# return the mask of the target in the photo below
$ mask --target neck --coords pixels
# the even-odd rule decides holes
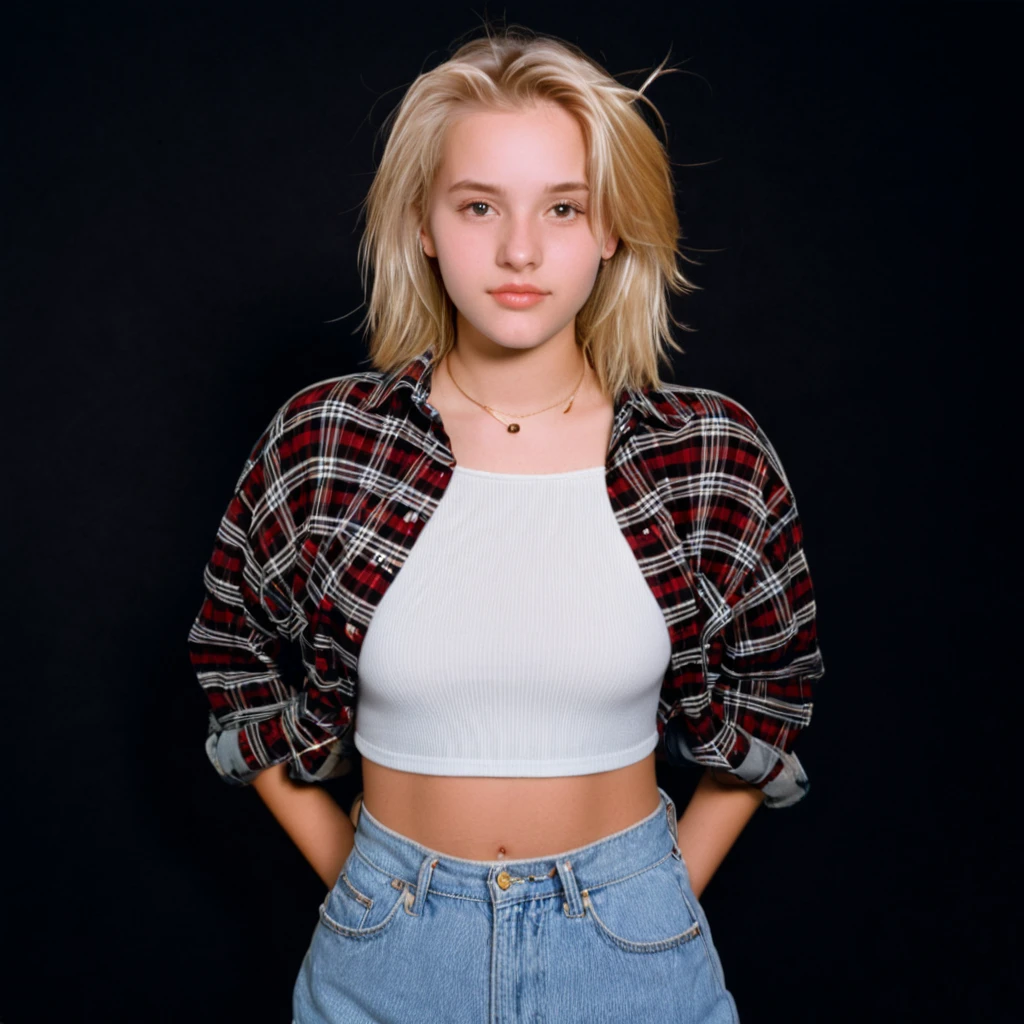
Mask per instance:
[[[575,393],[574,407],[592,387],[593,371],[574,339],[558,345],[552,340],[532,349],[516,349],[490,344],[485,348],[458,343],[436,369],[443,370],[453,391],[465,401],[472,400],[500,411],[523,413],[541,409],[570,399]]]

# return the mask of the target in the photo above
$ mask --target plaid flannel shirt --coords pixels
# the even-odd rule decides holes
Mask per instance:
[[[308,385],[281,406],[250,452],[218,529],[213,552],[204,571],[205,597],[188,635],[189,659],[210,704],[206,753],[226,783],[245,786],[263,769],[285,761],[291,778],[314,782],[346,774],[361,755],[353,743],[358,694],[357,660],[372,614],[445,492],[455,461],[439,413],[426,402],[436,351],[429,349],[397,373],[357,372]],[[775,450],[745,408],[715,391],[667,383],[660,388],[624,389],[617,395],[606,464],[607,493],[616,519],[663,613],[672,648],[657,710],[658,759],[674,764],[689,762],[725,770],[763,790],[766,807],[786,807],[802,798],[810,783],[791,747],[812,714],[812,682],[824,674],[816,633],[815,603],[795,500]],[[281,643],[298,644],[305,673],[301,685],[284,679],[278,664]]]

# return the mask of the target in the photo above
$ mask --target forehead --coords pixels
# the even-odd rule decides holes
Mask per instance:
[[[583,179],[587,153],[582,129],[574,117],[558,104],[543,102],[520,110],[504,111],[472,109],[461,115],[450,125],[446,133],[439,177],[447,183],[466,177],[492,181],[546,182],[571,178]]]

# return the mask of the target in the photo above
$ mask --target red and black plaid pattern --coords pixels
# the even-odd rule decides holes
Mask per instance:
[[[310,385],[284,403],[252,449],[222,519],[204,576],[206,596],[188,635],[190,659],[211,706],[206,752],[226,782],[243,786],[270,765],[287,762],[291,777],[314,782],[346,773],[360,755],[352,740],[358,695],[357,662],[373,612],[444,494],[454,461],[440,417],[426,402],[435,353],[431,348],[398,373],[358,372]],[[727,770],[764,790],[766,807],[785,807],[803,797],[809,782],[791,746],[811,718],[812,682],[824,674],[815,625],[815,603],[794,496],[770,442],[745,408],[717,392],[668,383],[659,389],[623,389],[618,396],[606,465],[607,492],[615,517],[664,615],[672,649],[658,707],[659,757],[673,763],[688,761]],[[306,674],[301,683],[284,681],[277,661],[282,643],[297,643]]]

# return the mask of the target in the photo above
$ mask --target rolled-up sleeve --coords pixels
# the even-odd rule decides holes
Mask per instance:
[[[816,609],[812,583],[802,541],[803,532],[795,504],[787,488],[780,488],[772,513],[772,522],[759,559],[745,580],[726,626],[709,649],[709,670],[719,669],[717,682],[724,722],[745,741],[744,758],[733,768],[736,775],[763,790],[766,807],[784,807],[799,801],[809,789],[809,779],[793,749],[794,741],[812,719],[812,684],[823,676],[824,668],[817,638]]]
[[[247,786],[262,770],[284,761],[292,778],[313,783],[343,772],[347,767],[336,731],[306,711],[306,688],[284,680],[278,664],[282,644],[296,635],[296,613],[292,605],[290,581],[299,541],[273,443],[273,423],[254,445],[218,527],[212,553],[203,571],[204,599],[187,637],[192,668],[210,704],[205,750],[209,760],[226,783]]]
[[[818,640],[815,596],[803,542],[803,529],[794,496],[770,442],[756,426],[731,439],[727,461],[732,471],[728,487],[723,487],[721,501],[707,503],[716,526],[706,532],[707,551],[701,556],[696,582],[708,621],[701,640],[706,691],[701,715],[674,717],[667,739],[672,757],[724,769],[763,791],[765,807],[780,808],[795,804],[810,790],[809,778],[792,747],[812,717],[814,684],[825,672]]]

